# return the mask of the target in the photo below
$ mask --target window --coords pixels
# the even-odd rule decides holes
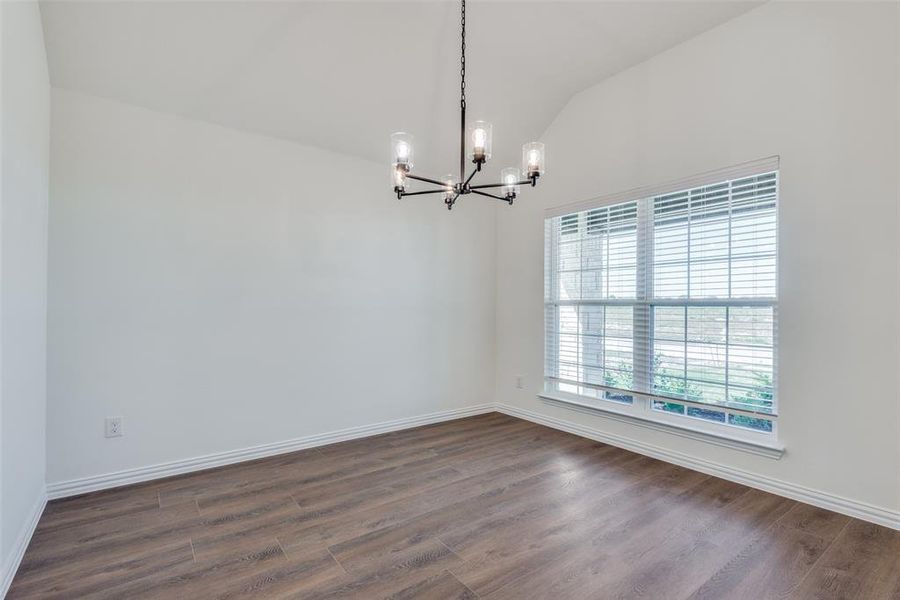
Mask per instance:
[[[776,374],[777,340],[777,168],[734,173],[677,190],[636,195],[604,206],[549,216],[545,222],[545,390],[633,416],[744,439],[774,438],[777,421]]]

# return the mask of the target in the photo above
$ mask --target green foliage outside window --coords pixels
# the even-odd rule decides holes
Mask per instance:
[[[688,398],[692,400],[702,402],[703,392],[696,383],[681,376],[673,375],[660,367],[661,358],[658,354],[654,356],[653,367],[654,378],[653,385],[654,393],[663,396],[678,398]],[[770,373],[754,372],[754,384],[751,390],[746,391],[740,398],[741,403],[767,408],[771,408],[773,404],[773,382]],[[624,390],[633,389],[633,372],[632,365],[624,362],[619,364],[617,369],[608,369],[604,371],[603,385]],[[730,424],[761,431],[771,431],[772,423],[769,419],[759,418],[743,415],[731,414],[728,421]],[[676,403],[657,402],[654,406],[663,411],[680,414],[685,414],[684,406]]]

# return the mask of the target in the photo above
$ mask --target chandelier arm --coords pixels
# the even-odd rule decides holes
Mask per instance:
[[[429,183],[440,186],[445,189],[448,187],[446,182],[439,181],[437,180],[419,176],[414,175],[408,172],[405,176],[407,178]]]
[[[519,181],[512,183],[502,183],[484,184],[472,186],[468,186],[472,191],[480,189],[494,188],[507,186],[522,185],[532,185],[532,179],[527,179],[525,180]]]
[[[401,197],[427,194],[444,193],[448,190],[445,189],[437,189],[433,190],[429,190],[410,192],[400,192]]]
[[[509,202],[508,198],[499,196],[492,194],[472,189],[471,192],[478,195],[487,197],[505,202]]]
[[[480,170],[480,164],[479,167],[474,170],[473,171],[465,180],[461,187],[465,189],[465,188],[469,187],[469,183]]]

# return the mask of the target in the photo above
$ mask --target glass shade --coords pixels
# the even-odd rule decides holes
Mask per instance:
[[[442,196],[446,202],[452,200],[456,194],[454,187],[459,181],[458,176],[453,174],[448,174],[441,177],[441,181],[447,186]]]
[[[492,125],[484,121],[473,121],[467,128],[467,135],[469,151],[469,157],[475,161],[485,161],[491,158],[492,138]]]
[[[545,146],[540,142],[531,142],[523,145],[522,152],[522,173],[529,178],[535,175],[543,175],[546,167]]]
[[[405,165],[408,169],[413,167],[413,141],[414,139],[412,135],[404,132],[397,132],[391,135],[391,153],[393,165]]]
[[[500,177],[500,181],[503,185],[501,189],[503,194],[508,197],[517,195],[519,191],[518,183],[520,176],[519,170],[513,167],[501,169]]]

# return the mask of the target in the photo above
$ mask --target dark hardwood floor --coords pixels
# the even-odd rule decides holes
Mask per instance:
[[[605,445],[494,413],[49,503],[9,593],[9,598],[262,598],[533,599],[829,598],[900,599],[900,533]]]

